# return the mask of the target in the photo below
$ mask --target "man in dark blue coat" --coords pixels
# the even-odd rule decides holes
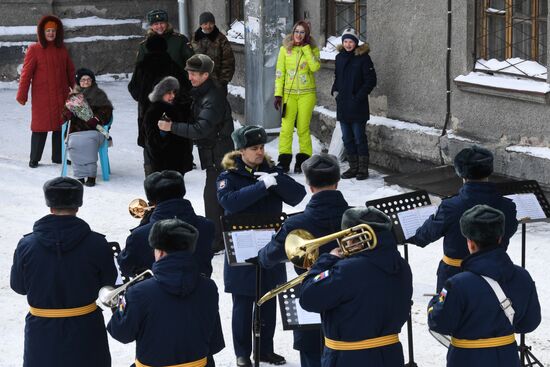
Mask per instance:
[[[464,149],[455,156],[454,165],[457,175],[463,178],[464,184],[457,195],[443,200],[439,206],[436,214],[429,217],[421,227],[417,230],[415,235],[407,240],[410,243],[423,247],[443,237],[443,250],[444,254],[437,271],[437,283],[436,292],[440,291],[448,278],[459,273],[462,260],[468,255],[466,240],[460,231],[459,220],[463,213],[474,206],[480,204],[486,204],[503,212],[506,219],[505,231],[502,241],[502,245],[506,250],[510,239],[517,230],[518,224],[516,217],[516,206],[510,199],[502,197],[498,192],[494,183],[488,182],[488,178],[493,170],[493,156],[491,152],[481,147],[475,146]]]
[[[24,367],[45,366],[60,366],[111,367],[111,361],[102,312],[95,303],[101,286],[114,285],[117,275],[111,250],[103,235],[92,231],[86,222],[76,216],[78,209],[82,205],[83,185],[73,178],[59,177],[46,182],[44,187],[46,203],[52,213],[40,219],[34,225],[32,233],[26,235],[20,241],[15,251],[11,272],[10,285],[15,292],[26,296],[31,309],[26,318],[25,336]]]
[[[184,198],[186,191],[183,177],[179,172],[169,170],[161,172],[154,172],[145,179],[144,184],[145,193],[150,204],[155,206],[147,224],[135,228],[127,239],[126,245],[117,258],[123,276],[131,277],[147,269],[151,269],[154,259],[154,253],[148,242],[148,237],[154,223],[163,219],[178,218],[194,226],[199,232],[199,236],[193,256],[197,263],[199,272],[210,278],[212,271],[211,260],[213,256],[212,244],[215,230],[213,223],[204,217],[196,215],[190,202]]]
[[[312,156],[302,164],[302,169],[313,196],[302,213],[289,217],[284,223],[282,227],[268,244],[259,252],[258,259],[263,268],[271,268],[280,264],[287,259],[284,243],[288,234],[295,229],[303,229],[309,232],[316,238],[322,237],[339,231],[341,227],[342,215],[349,207],[341,192],[336,189],[340,178],[340,171],[337,159],[331,155],[322,154]],[[300,351],[301,367],[321,367],[322,340],[320,330],[294,330],[294,348]],[[328,252],[337,246],[336,240],[320,248],[321,253]],[[306,270],[295,267],[296,273],[301,274]]]
[[[505,215],[500,211],[485,205],[477,205],[464,213],[460,220],[460,226],[463,234],[467,239],[467,246],[471,254],[462,263],[462,272],[448,279],[439,296],[434,298],[428,311],[428,324],[431,330],[451,336],[451,344],[447,356],[447,367],[465,366],[474,367],[496,366],[503,367],[519,367],[520,365],[514,333],[526,333],[535,330],[541,321],[541,311],[534,281],[526,270],[513,264],[502,245],[502,240],[505,234]],[[495,282],[503,295],[499,297],[490,282]]]
[[[170,366],[190,363],[194,366],[201,367],[207,366],[208,357],[215,353],[211,348],[213,341],[217,339],[218,325],[218,292],[214,281],[199,273],[193,254],[199,233],[195,227],[178,219],[165,219],[155,223],[150,231],[149,244],[154,249],[155,261],[153,268],[154,277],[148,279],[129,287],[123,299],[114,313],[107,327],[112,337],[123,343],[136,342],[136,367],[153,366]],[[214,361],[210,360],[208,366],[214,366]]]
[[[403,351],[398,335],[409,316],[412,293],[412,274],[409,266],[399,253],[391,227],[391,219],[376,208],[351,208],[343,214],[342,230],[361,224],[367,224],[374,230],[378,243],[368,242],[365,250],[344,259],[340,248],[335,248],[329,253],[322,254],[303,282],[300,301],[301,306],[308,311],[321,313],[325,345],[322,361],[322,367],[348,367],[352,366],[373,367],[402,367],[404,363]]]
[[[217,194],[220,205],[224,208],[226,214],[251,214],[282,213],[282,202],[295,207],[305,195],[305,188],[275,166],[265,154],[264,147],[267,137],[264,129],[256,126],[245,126],[235,131],[232,136],[237,151],[226,154],[222,162],[225,171],[217,178]],[[250,266],[231,267],[225,258],[224,275],[225,291],[233,294],[233,304],[232,327],[234,347],[238,366],[251,366],[250,356],[252,349],[252,312],[255,301],[255,289],[256,275],[254,267]],[[273,339],[276,317],[276,303],[273,299],[262,306],[262,319],[260,360],[275,364],[284,364],[286,360],[273,352]],[[272,269],[262,272],[261,287],[264,293],[286,281],[286,270],[284,264],[279,264]]]
[[[359,180],[368,179],[369,152],[366,131],[366,124],[370,117],[369,102],[368,97],[377,84],[377,78],[373,63],[369,55],[370,49],[367,43],[360,45],[358,36],[354,28],[346,28],[341,36],[342,45],[338,46],[338,53],[335,60],[335,77],[331,92],[332,96],[336,91],[337,116],[342,132],[342,138],[350,168],[342,174],[342,178],[347,179],[355,177]]]

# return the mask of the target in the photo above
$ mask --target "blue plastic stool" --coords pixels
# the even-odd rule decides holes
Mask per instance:
[[[110,177],[110,166],[108,154],[108,148],[109,142],[106,138],[98,150],[99,159],[101,167],[102,173],[103,181],[109,181]],[[63,138],[61,143],[62,155],[62,167],[61,176],[67,176],[67,153],[65,141],[65,136],[68,125],[68,120],[62,126],[62,130],[61,135]],[[107,124],[103,126],[105,130],[109,131],[112,124],[113,119],[112,116]]]

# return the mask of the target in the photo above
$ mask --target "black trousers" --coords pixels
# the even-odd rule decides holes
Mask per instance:
[[[38,162],[41,160],[47,137],[48,132],[32,132],[31,139],[31,145],[30,160]],[[52,134],[52,154],[51,159],[53,163],[61,163],[61,131],[53,131]]]
[[[224,248],[220,218],[223,214],[223,209],[219,204],[217,197],[217,191],[216,182],[217,178],[222,171],[217,169],[214,167],[208,167],[206,170],[206,181],[203,195],[205,210],[205,216],[215,223],[215,235],[212,247],[216,252],[221,250]]]

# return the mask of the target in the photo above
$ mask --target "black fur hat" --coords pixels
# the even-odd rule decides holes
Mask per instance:
[[[156,221],[152,227],[148,238],[150,247],[168,252],[183,251],[194,252],[199,233],[195,227],[179,219],[175,218]]]
[[[493,154],[488,150],[482,147],[473,145],[475,146],[464,149],[457,154],[454,159],[454,164],[455,170],[458,176],[467,179],[482,179],[490,176],[493,171]]]
[[[195,54],[187,60],[185,69],[186,71],[207,72],[211,74],[214,68],[214,62],[208,55],[202,54]]]
[[[204,12],[200,14],[199,19],[199,25],[209,22],[215,23],[215,19],[214,15],[210,12]]]
[[[152,10],[147,13],[147,18],[149,25],[151,25],[156,22],[167,22],[168,20],[168,15],[166,11],[161,9],[154,9],[156,10]]]
[[[335,156],[328,154],[323,153],[319,154],[315,154],[302,163],[301,168],[305,175],[307,184],[314,187],[326,187],[337,183],[340,179],[340,167],[337,159]]]
[[[153,34],[146,39],[145,44],[146,49],[151,53],[162,53],[167,51],[168,47],[168,45],[166,39],[162,36],[157,34]]]
[[[477,205],[463,213],[462,217],[460,219],[460,226],[462,234],[466,238],[482,244],[496,244],[501,237],[503,236],[505,228],[505,217],[502,212],[487,205]]]
[[[83,202],[83,185],[78,180],[68,177],[57,177],[48,181],[43,185],[43,189],[45,197],[46,205],[51,208],[62,209],[77,208],[82,206]]]
[[[149,100],[152,102],[156,102],[160,101],[165,94],[170,91],[179,91],[179,83],[177,79],[171,76],[167,76],[160,81],[156,84],[153,90],[148,96]]]
[[[75,80],[76,78],[76,83],[79,84],[80,83],[80,79],[84,76],[89,76],[92,80],[92,84],[96,82],[95,74],[89,69],[85,68],[81,68],[76,71],[76,75]]]
[[[236,149],[242,149],[257,145],[265,144],[267,141],[267,135],[263,127],[251,125],[252,126],[244,126],[234,131],[231,135],[233,141]]]
[[[342,229],[347,229],[360,224],[366,224],[372,227],[375,232],[386,231],[391,231],[392,227],[392,221],[385,213],[373,207],[358,207],[354,208],[351,208],[345,211],[342,217],[342,221],[341,225]]]
[[[148,201],[157,204],[163,201],[172,199],[183,198],[186,192],[184,180],[183,176],[179,172],[171,170],[166,170],[161,172],[155,172],[146,177],[144,184],[145,191]]]

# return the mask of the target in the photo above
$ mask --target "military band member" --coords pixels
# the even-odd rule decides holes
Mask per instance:
[[[83,201],[83,186],[78,180],[66,177],[58,177],[46,182],[43,187],[46,203],[52,213],[35,222],[32,233],[25,235],[20,241],[15,251],[11,272],[10,285],[15,292],[26,296],[31,309],[26,318],[24,358],[23,367],[46,366],[64,366],[107,367],[112,366],[102,312],[95,304],[99,290],[102,286],[115,284],[117,276],[112,253],[104,235],[92,231],[87,223],[76,215]]]
[[[321,313],[323,332],[325,336],[325,347],[322,359],[322,367],[395,367],[404,365],[403,351],[398,335],[409,316],[412,293],[412,274],[409,266],[399,253],[391,228],[391,219],[373,207],[348,209],[344,214],[342,220],[342,230],[364,223],[371,226],[377,237],[377,245],[371,250],[367,250],[343,259],[339,248],[335,248],[329,253],[322,254],[312,268],[302,284],[300,304],[307,311]]]
[[[183,175],[176,171],[167,170],[160,172],[155,172],[144,179],[144,188],[149,204],[154,207],[147,224],[134,228],[126,241],[126,245],[117,258],[122,274],[128,277],[138,274],[147,269],[151,269],[154,259],[154,251],[149,245],[148,240],[149,234],[154,223],[160,220],[172,218],[178,218],[195,227],[199,233],[195,252],[193,256],[196,260],[200,272],[210,278],[212,271],[211,260],[213,256],[213,251],[211,247],[214,237],[215,226],[211,221],[201,216],[196,215],[190,201],[184,199],[186,191]]]
[[[513,264],[501,242],[505,235],[505,218],[502,212],[485,205],[478,205],[464,212],[460,220],[460,226],[462,233],[467,240],[468,249],[471,255],[465,258],[462,264],[463,271],[447,280],[439,296],[434,298],[428,311],[428,324],[431,330],[451,336],[451,344],[447,356],[447,367],[465,366],[474,367],[498,366],[503,367],[516,367],[520,366],[514,333],[526,333],[535,330],[541,321],[541,310],[534,281],[526,270]]]
[[[199,367],[207,366],[207,357],[215,353],[211,347],[218,331],[218,292],[214,281],[199,273],[193,254],[199,234],[196,228],[178,219],[166,219],[154,223],[149,236],[149,245],[154,248],[155,260],[152,270],[155,276],[129,287],[124,298],[113,315],[107,327],[112,337],[123,343],[136,342],[136,367],[188,365]],[[213,366],[213,360],[210,360],[208,366]]]
[[[448,278],[459,273],[462,260],[468,255],[466,240],[460,231],[459,220],[463,213],[474,206],[480,204],[489,205],[502,211],[506,219],[506,227],[501,244],[506,249],[510,239],[517,230],[516,208],[514,203],[509,199],[504,197],[498,192],[494,183],[488,182],[488,178],[493,171],[493,154],[485,148],[474,146],[462,150],[456,156],[454,160],[455,171],[459,177],[463,178],[464,184],[457,195],[443,200],[439,206],[437,212],[428,218],[425,222],[407,242],[423,247],[443,237],[443,250],[444,254],[437,271],[437,292],[439,292]]]
[[[258,260],[262,266],[269,269],[280,264],[287,259],[284,243],[289,232],[295,229],[303,229],[308,231],[316,238],[328,235],[340,230],[343,213],[350,207],[337,187],[340,177],[340,170],[338,161],[335,157],[325,154],[314,155],[302,164],[302,170],[313,196],[302,213],[289,217],[284,223],[282,227],[273,238],[259,253]],[[300,361],[302,367],[321,367],[322,340],[320,330],[294,330],[294,348],[300,351]],[[337,246],[336,241],[320,248],[320,252],[328,252]],[[306,269],[294,268],[299,275]]]
[[[226,154],[222,162],[225,171],[221,173],[217,180],[217,194],[220,205],[224,208],[225,214],[251,214],[282,213],[282,202],[294,206],[301,202],[306,193],[304,187],[282,172],[265,153],[264,148],[267,138],[265,130],[257,126],[243,126],[231,135],[237,150]],[[233,342],[238,366],[251,366],[250,355],[252,351],[252,329],[253,307],[255,299],[256,270],[251,266],[230,266],[225,257],[224,270],[225,291],[232,294],[233,302],[232,324]],[[276,301],[272,300],[263,304],[261,313],[262,323],[260,349],[260,360],[274,364],[285,364],[285,358],[273,352],[273,344],[276,316]],[[284,264],[280,264],[262,273],[262,291],[265,292],[286,281],[286,270]]]

